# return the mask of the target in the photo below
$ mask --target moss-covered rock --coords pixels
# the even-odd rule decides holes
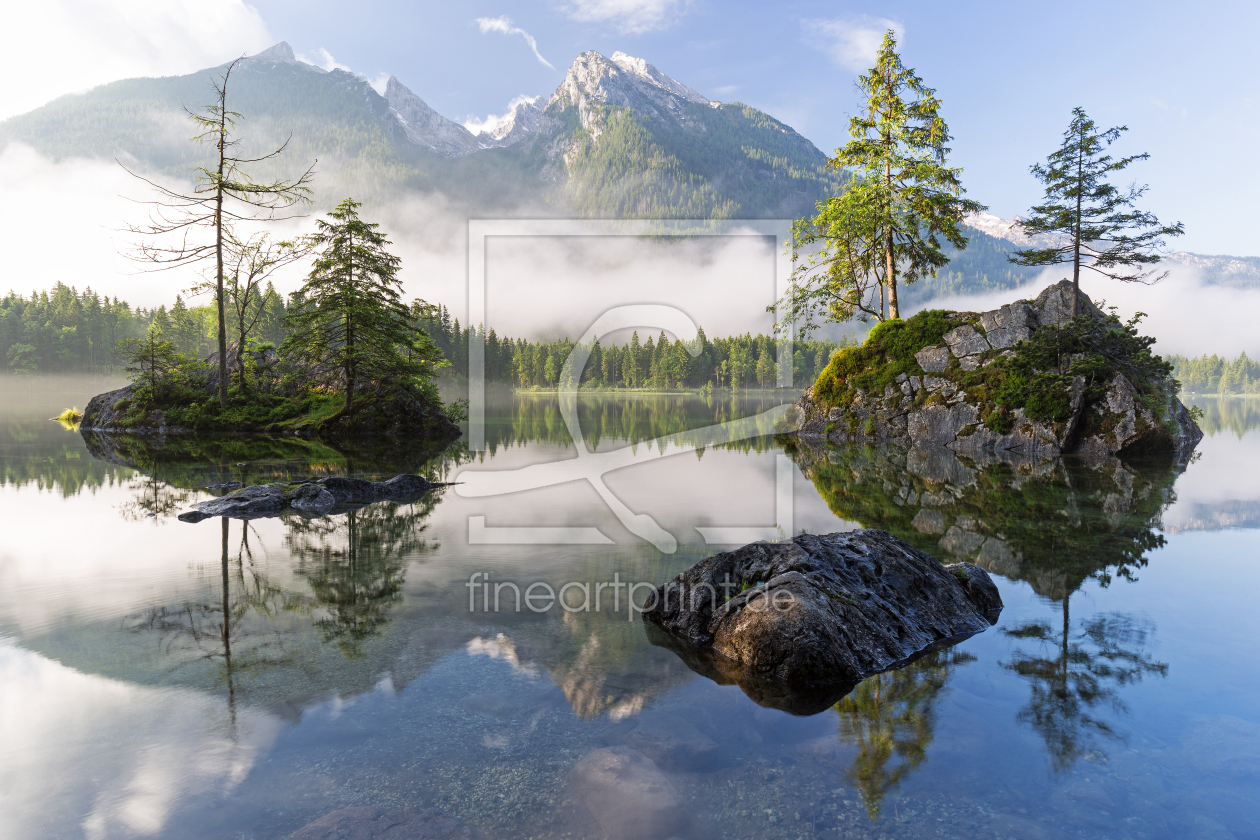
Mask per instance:
[[[1154,340],[1137,335],[1134,321],[1126,324],[1098,309],[1083,293],[1078,298],[1078,318],[1070,318],[1072,285],[1064,280],[1047,288],[1035,301],[1022,300],[985,313],[924,311],[906,320],[880,323],[861,346],[840,351],[790,413],[784,428],[789,434],[843,441],[900,441],[916,445],[945,446],[962,453],[1010,451],[1036,459],[1075,451],[1092,457],[1167,452],[1184,462],[1203,435],[1176,395],[1178,389],[1168,364],[1148,351]]]

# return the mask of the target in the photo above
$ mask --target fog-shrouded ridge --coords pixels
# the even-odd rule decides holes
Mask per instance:
[[[772,319],[763,309],[774,300],[775,248],[766,240],[749,235],[662,242],[628,237],[503,237],[489,240],[486,253],[487,322],[500,334],[541,340],[580,335],[606,308],[629,303],[662,303],[679,307],[712,336],[770,331]],[[148,274],[124,256],[132,239],[119,229],[146,219],[151,190],[114,163],[73,158],[55,162],[16,142],[0,151],[0,222],[12,247],[7,253],[7,289],[24,293],[47,289],[57,282],[125,299],[136,306],[170,305],[176,294],[195,284],[200,276],[187,268]],[[1125,284],[1084,274],[1082,287],[1087,294],[1117,307],[1124,318],[1138,311],[1149,313],[1142,331],[1158,337],[1157,351],[1193,356],[1205,353],[1260,355],[1260,333],[1254,329],[1254,313],[1260,311],[1260,290],[1208,283],[1196,266],[1169,261],[1170,277],[1155,285]],[[497,218],[495,207],[457,201],[440,192],[411,190],[364,210],[365,217],[380,223],[403,262],[401,275],[407,295],[445,305],[465,325],[468,321],[468,219]],[[1064,268],[1051,268],[1023,287],[984,294],[945,297],[919,303],[918,307],[985,310],[1021,297],[1029,298],[1064,274]],[[279,237],[311,231],[324,208],[310,207],[305,217],[272,226]],[[300,286],[303,270],[297,267],[277,277],[277,289],[288,295]],[[146,172],[175,188],[191,188],[191,183]],[[324,172],[337,169],[336,159],[319,164]],[[517,208],[513,215],[530,216],[531,207]],[[849,324],[833,333],[852,331]]]

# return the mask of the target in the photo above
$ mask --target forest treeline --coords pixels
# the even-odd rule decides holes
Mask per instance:
[[[218,319],[211,305],[190,305],[178,294],[173,305],[148,309],[130,306],[126,301],[58,283],[52,290],[23,295],[12,291],[0,300],[0,358],[6,371],[19,374],[98,373],[120,369],[125,360],[115,351],[120,342],[158,332],[184,354],[203,359],[214,350]],[[581,381],[584,387],[661,389],[715,387],[775,387],[776,339],[766,335],[745,335],[710,339],[702,331],[690,346],[665,335],[633,335],[626,345],[594,345]],[[545,343],[501,336],[492,328],[484,334],[486,379],[523,388],[553,388],[559,384],[563,366],[576,344],[566,337]],[[428,334],[450,363],[443,374],[459,378],[467,377],[469,344],[474,330],[459,323],[446,308],[415,302],[411,307],[414,325]],[[254,295],[249,305],[259,316],[251,341],[276,347],[285,340],[284,316],[293,302],[268,285]],[[841,344],[830,340],[812,340],[792,345],[793,382],[799,387],[813,382]]]
[[[1213,354],[1192,358],[1172,354],[1166,358],[1174,366],[1173,374],[1186,392],[1204,394],[1260,394],[1260,361],[1252,361],[1245,352],[1233,360]]]

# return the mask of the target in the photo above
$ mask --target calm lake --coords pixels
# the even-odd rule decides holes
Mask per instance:
[[[1202,401],[1206,435],[1190,465],[969,464],[945,452],[787,447],[768,436],[773,398],[582,397],[577,409],[586,451],[581,457],[553,396],[503,395],[489,401],[485,449],[347,451],[301,441],[89,440],[47,418],[114,383],[2,378],[0,394],[0,838],[284,838],[330,811],[349,806],[437,808],[494,838],[1062,838],[1260,838],[1260,608],[1260,401]],[[653,645],[630,601],[705,556],[747,541],[879,527],[942,558],[973,557],[992,572],[1006,606],[996,627],[865,683],[833,706],[811,715],[788,714],[694,672],[670,650]],[[322,518],[177,521],[209,484],[350,475],[379,479],[404,471],[453,482],[413,504],[382,503]],[[661,798],[681,802],[670,817],[616,825],[572,773],[584,756],[616,744],[636,748],[657,765],[656,786],[628,781],[624,801],[646,813]],[[704,427],[748,417],[737,435],[705,436]],[[517,602],[531,585],[565,600]]]

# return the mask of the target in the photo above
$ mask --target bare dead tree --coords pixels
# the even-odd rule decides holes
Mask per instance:
[[[265,282],[278,270],[306,258],[312,252],[314,245],[308,237],[298,237],[292,240],[273,240],[267,232],[256,232],[243,239],[230,227],[226,232],[224,248],[227,255],[223,278],[223,287],[237,337],[237,388],[243,393],[247,387],[244,358],[248,338],[254,331],[264,312],[261,290]],[[214,281],[208,281],[199,287],[212,292],[215,288]]]
[[[125,225],[123,231],[137,237],[131,257],[155,271],[194,266],[213,261],[213,285],[218,318],[218,388],[221,407],[228,406],[228,389],[225,263],[231,258],[230,243],[237,239],[234,228],[237,224],[273,221],[296,217],[282,212],[299,205],[310,203],[314,164],[295,180],[255,181],[243,168],[280,156],[287,147],[289,140],[273,151],[258,157],[243,157],[235,152],[240,140],[235,133],[241,114],[227,108],[227,94],[229,78],[241,59],[230,62],[222,77],[212,82],[216,100],[199,111],[183,109],[200,130],[193,143],[212,145],[216,153],[214,165],[197,167],[197,184],[191,195],[154,182],[124,167],[128,173],[152,186],[158,197],[145,203],[151,208],[147,223]],[[212,235],[203,238],[200,232],[208,227]]]

